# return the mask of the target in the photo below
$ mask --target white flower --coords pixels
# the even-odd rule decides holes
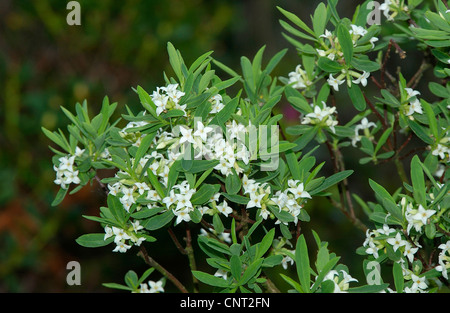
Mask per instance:
[[[178,209],[174,211],[174,213],[177,217],[176,222],[176,224],[178,224],[182,221],[189,222],[191,219],[189,214],[190,210],[190,209],[186,207],[187,208]]]
[[[438,143],[435,149],[432,150],[432,154],[436,156],[439,156],[441,159],[445,159],[445,155],[446,153],[450,155],[450,149],[439,143]]]
[[[246,208],[248,209],[254,207],[262,208],[261,207],[261,202],[265,194],[255,195],[257,194],[251,193],[250,196],[250,200],[247,204]]]
[[[335,287],[333,292],[336,293],[342,293],[347,291],[349,287],[349,283],[352,282],[358,282],[358,280],[354,278],[343,270],[340,271],[342,275],[342,279],[339,281],[340,276],[338,272],[336,270],[332,270],[325,276],[324,280],[330,280],[334,282]]]
[[[114,242],[116,242],[116,244],[121,241],[127,240],[131,238],[123,229],[116,227],[113,226],[112,229],[113,234],[115,235]]]
[[[393,245],[393,250],[396,251],[400,247],[406,245],[407,242],[401,238],[401,237],[400,233],[396,233],[398,234],[394,237],[396,238],[390,238],[386,240],[392,247]]]
[[[111,227],[107,226],[103,229],[105,230],[104,240],[105,240],[113,236],[113,232]]]
[[[306,72],[302,70],[301,65],[297,65],[295,71],[289,73],[289,79],[288,84],[292,85],[293,88],[298,89],[305,88],[311,85],[312,83],[308,78]]]
[[[112,185],[110,185],[108,184],[109,193],[116,196],[120,191],[121,187],[120,183],[117,182]]]
[[[368,254],[371,254],[375,257],[373,258],[377,258],[379,257],[378,250],[377,246],[372,242],[374,241],[369,241],[368,243],[369,247],[364,251]]]
[[[209,113],[217,113],[221,111],[224,107],[224,105],[222,102],[222,97],[220,94],[216,94],[216,95],[209,99],[212,105],[211,112]]]
[[[82,156],[83,152],[84,154],[85,149],[80,149],[77,145],[74,156],[78,157]]]
[[[225,281],[227,278],[227,274],[228,272],[222,269],[218,269],[215,273],[214,276],[218,277],[222,277]]]
[[[207,140],[207,134],[213,130],[213,128],[209,127],[205,127],[201,121],[198,121],[196,131],[194,132],[194,136],[199,137],[200,137],[203,142],[206,142]]]
[[[282,260],[282,266],[286,271],[290,262],[290,265],[293,265],[294,264],[294,260],[290,257],[291,256],[285,255]]]
[[[415,113],[423,114],[423,112],[421,104],[419,100],[415,99],[415,100],[410,102],[408,107],[408,111],[404,114],[407,116],[409,116]]]
[[[68,185],[72,183],[76,184],[80,184],[81,181],[79,177],[78,176],[79,171],[78,170],[76,171],[66,171],[65,174],[64,184]]]
[[[126,243],[122,241],[118,241],[120,242],[116,242],[116,248],[112,251],[115,252],[119,252],[124,253],[129,249],[131,248],[131,245],[124,244]]]
[[[422,94],[418,91],[414,90],[411,88],[405,88],[405,90],[407,93],[408,99],[415,97],[417,97],[415,96]]]
[[[134,232],[135,231],[136,233],[140,230],[145,228],[141,225],[140,226],[140,222],[137,220],[133,222],[131,222]]]
[[[426,279],[425,277],[421,277],[414,275],[416,274],[411,274],[411,278],[413,282],[412,289],[418,288],[423,290],[427,289],[428,286],[425,281]]]
[[[161,280],[157,282],[151,281],[148,282],[149,288],[150,286],[149,293],[153,293],[164,292],[164,290],[162,286],[163,282]]]
[[[329,74],[329,78],[327,80],[328,84],[332,87],[333,87],[335,91],[339,91],[339,85],[343,84],[345,82],[344,80],[340,80],[336,78],[334,78],[332,74]]]
[[[146,191],[150,190],[149,186],[144,182],[140,183],[141,182],[136,182],[135,185],[137,188],[140,195],[141,195]]]
[[[220,212],[226,216],[227,216],[233,212],[233,210],[229,205],[228,207],[228,203],[224,200],[222,203],[217,205],[216,207],[219,211]]]
[[[387,224],[384,224],[382,229],[377,229],[378,233],[386,235],[388,235],[393,232],[397,232],[396,231],[394,228],[390,228]]]
[[[190,201],[190,199],[192,195],[191,193],[183,193],[179,194],[176,194],[177,204],[176,210],[182,210],[186,208],[191,209],[189,208],[193,208],[192,204]]]
[[[58,167],[60,171],[65,171],[63,170],[69,171],[73,171],[73,167],[75,158],[75,156],[67,156],[59,158],[60,163],[59,167]]]
[[[408,242],[406,242],[405,246],[404,257],[405,255],[412,264],[414,258],[414,254],[418,251],[418,248],[413,248],[411,244]]]
[[[428,219],[437,212],[434,210],[427,210],[421,205],[419,205],[418,211],[413,217],[414,220],[420,221],[424,224],[426,224]]]
[[[370,73],[364,71],[356,80],[352,80],[352,82],[356,84],[360,84],[364,86],[364,88],[367,84],[367,79],[370,75]]]
[[[352,34],[358,36],[365,36],[363,35],[367,34],[367,30],[363,27],[352,24],[351,27],[352,29],[349,31],[351,35]]]
[[[180,127],[180,131],[182,136],[180,139],[179,143],[181,144],[185,142],[195,143],[195,141],[193,137],[192,131],[193,130],[188,128],[182,127]]]
[[[304,185],[305,184],[301,183],[297,186],[292,188],[287,189],[294,195],[295,199],[302,198],[311,198],[310,194],[304,190]]]

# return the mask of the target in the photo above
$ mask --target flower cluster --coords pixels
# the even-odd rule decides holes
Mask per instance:
[[[162,87],[158,87],[151,96],[152,100],[157,107],[156,114],[159,115],[163,112],[165,112],[173,109],[177,109],[181,110],[185,112],[186,104],[180,106],[180,99],[186,94],[178,89],[178,84],[170,84]]]
[[[431,219],[438,211],[430,209],[425,209],[421,204],[415,205],[403,197],[398,205],[402,210],[406,224],[404,230],[397,227],[390,227],[386,222],[382,227],[372,230],[367,230],[366,234],[366,238],[363,244],[364,251],[367,255],[371,255],[376,259],[380,258],[382,254],[386,254],[386,249],[390,249],[395,253],[399,253],[399,259],[393,262],[397,262],[401,265],[404,279],[412,281],[411,287],[405,288],[405,292],[425,292],[429,287],[426,279],[414,265],[417,260],[420,259],[420,249],[424,249],[420,241],[421,236],[425,234],[424,226],[435,222]],[[438,247],[441,251],[438,260],[438,265],[433,265],[436,270],[441,272],[444,278],[448,279],[447,270],[450,266],[448,252],[448,243],[442,244]],[[389,214],[386,218],[388,220]]]
[[[164,283],[163,280],[160,280],[156,282],[154,281],[148,281],[148,283],[147,284],[141,283],[140,286],[139,290],[136,292],[141,293],[155,293],[164,292],[163,283]]]
[[[413,119],[412,115],[415,113],[422,114],[423,114],[422,106],[421,105],[420,100],[416,97],[421,94],[420,93],[420,92],[411,88],[405,88],[405,90],[407,94],[403,107],[403,113],[411,119]]]
[[[449,147],[450,141],[450,137],[447,132],[447,136],[443,138],[438,142],[435,144],[434,148],[430,146],[431,151],[432,155],[434,155],[438,157],[443,163],[450,162],[450,145]]]
[[[405,0],[385,0],[384,3],[379,6],[379,10],[383,12],[384,16],[389,20],[387,21],[393,21],[395,17],[399,15],[400,12],[407,12],[409,11],[408,6],[404,4]]]
[[[306,191],[304,187],[304,183],[297,180],[292,179],[288,181],[288,188],[283,191],[277,191],[271,199],[274,204],[278,206],[280,213],[282,210],[286,211],[291,214],[294,218],[294,224],[296,225],[298,221],[298,217],[300,212],[307,200],[304,199],[311,199],[311,195]]]
[[[360,141],[363,136],[368,138],[372,137],[370,133],[370,127],[375,127],[376,129],[376,124],[373,122],[369,122],[367,118],[363,118],[360,124],[356,125],[355,129],[354,130],[355,134],[353,138],[352,139],[352,144],[355,148],[356,147],[356,143]],[[364,135],[360,135],[360,133],[358,133],[362,130]]]
[[[314,112],[309,113],[305,115],[305,117],[301,120],[302,124],[307,124],[316,125],[318,124],[323,127],[329,127],[334,134],[335,132],[335,127],[338,123],[334,116],[332,115],[336,113],[336,107],[328,107],[324,101],[322,101],[322,107],[318,105],[314,105]]]
[[[118,227],[112,226],[113,227],[107,226],[103,229],[105,230],[104,240],[114,236],[114,242],[116,246],[112,252],[119,252],[124,253],[132,247],[132,245],[140,246],[143,241],[145,241],[145,237],[138,237],[139,233],[144,227],[137,221],[131,222],[129,229],[123,229]]]
[[[69,184],[80,184],[81,181],[79,177],[79,171],[76,169],[75,158],[80,156],[84,153],[84,149],[80,149],[79,147],[76,147],[76,151],[74,155],[69,155],[59,158],[59,166],[54,166],[54,170],[56,173],[56,178],[54,181],[55,184],[60,185],[60,188],[67,189]]]
[[[442,272],[442,276],[448,280],[448,271],[450,268],[450,240],[443,244],[439,245],[437,248],[441,250],[438,257],[438,263],[439,265],[435,268],[437,271]]]
[[[192,196],[197,190],[190,188],[188,181],[184,181],[179,184],[173,186],[168,195],[161,201],[166,205],[167,209],[172,211],[177,217],[176,224],[177,224],[183,221],[187,222],[191,220],[189,213],[193,211],[194,207],[190,200]]]
[[[307,72],[302,69],[301,65],[297,65],[295,69],[295,71],[293,71],[288,74],[289,78],[287,83],[296,89],[301,89],[306,88],[312,85],[313,83],[309,78]]]
[[[325,277],[324,280],[329,280],[333,282],[334,284],[334,288],[333,293],[345,293],[348,291],[350,282],[358,282],[358,280],[354,278],[344,270],[340,270],[339,272],[335,270],[331,270]]]
[[[407,230],[408,235],[414,226],[415,231],[419,233],[423,232],[422,228],[427,222],[430,217],[437,212],[434,210],[427,210],[420,204],[416,210],[411,203],[406,204],[406,200],[404,197],[402,200],[402,205],[405,211],[405,218],[408,223]]]

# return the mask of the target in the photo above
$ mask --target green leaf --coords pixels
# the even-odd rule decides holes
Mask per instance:
[[[241,277],[242,265],[240,259],[238,255],[232,255],[230,259],[230,265],[231,273],[234,279],[239,282]]]
[[[76,241],[78,244],[84,247],[92,248],[101,247],[105,246],[113,242],[114,238],[113,237],[107,238],[108,239],[104,240],[105,233],[92,233],[90,234],[85,234],[77,238]]]
[[[255,276],[261,267],[262,264],[264,260],[262,259],[258,259],[256,260],[248,266],[241,278],[240,282],[239,280],[240,285],[242,285],[246,284],[249,280]]]
[[[148,177],[152,186],[153,186],[162,200],[165,196],[165,193],[162,185],[159,181],[158,179],[151,169],[149,168],[147,171]]]
[[[337,29],[337,36],[343,52],[345,60],[348,65],[350,65],[352,60],[353,54],[353,42],[350,34],[348,29],[347,28],[344,24],[339,24],[338,28]]]
[[[385,188],[371,179],[369,179],[369,184],[373,191],[378,195],[379,199],[386,199],[395,204],[395,202],[393,198],[390,194],[391,193],[387,192]]]
[[[218,164],[219,164],[219,160],[193,160],[193,162],[189,170],[188,171],[193,174],[206,171],[207,170],[213,168]],[[180,171],[184,171],[184,169],[180,168],[179,169]]]
[[[295,180],[301,180],[301,175],[299,167],[298,158],[295,153],[295,152],[291,150],[286,153],[285,154],[286,159],[290,172],[292,176]]]
[[[316,37],[316,36],[315,32],[308,27],[301,19],[294,14],[287,11],[277,6],[277,9],[287,18],[293,23],[305,31],[310,34],[314,37]]]
[[[435,113],[434,112],[430,104],[426,101],[422,99],[420,101],[424,109],[425,113],[427,116],[431,133],[432,133],[435,139],[439,138],[438,128],[438,124]]]
[[[318,64],[319,68],[328,73],[333,73],[340,72],[344,67],[337,62],[326,57],[319,57],[318,60]]]
[[[148,134],[142,139],[135,156],[134,164],[133,165],[133,169],[136,169],[137,165],[139,165],[139,162],[142,157],[147,154],[147,152],[156,134],[156,132],[155,132],[151,134]]]
[[[360,71],[364,71],[369,73],[372,72],[376,71],[380,69],[380,64],[376,62],[370,60],[364,59],[362,59],[354,57],[353,59],[352,57],[351,65],[356,69]]]
[[[419,125],[416,121],[409,119],[407,119],[408,124],[413,132],[424,142],[431,145],[432,144],[434,144],[434,141],[429,135],[423,127]]]
[[[105,287],[114,289],[130,291],[133,291],[133,288],[119,284],[115,283],[103,283],[102,285]]]
[[[325,179],[323,183],[317,188],[309,192],[311,196],[325,190],[343,180],[350,176],[355,171],[351,170],[345,170],[347,171],[343,171],[336,173],[329,177]]]
[[[412,158],[411,163],[411,178],[413,189],[413,195],[416,202],[422,204],[425,208],[426,206],[426,202],[425,204],[426,196],[426,192],[423,169],[420,164],[421,163],[418,156],[416,155]]]
[[[110,193],[107,197],[107,204],[109,209],[111,213],[114,217],[119,223],[124,223],[125,221],[125,210],[119,198]]]
[[[303,293],[303,290],[300,284],[292,279],[292,278],[281,273],[280,272],[280,276],[291,286],[297,291],[301,293]]]
[[[310,293],[310,265],[307,244],[306,246],[306,241],[303,234],[298,238],[296,245],[295,254],[295,260],[297,272],[302,290],[306,293]]]
[[[359,287],[349,288],[348,291],[350,293],[378,293],[385,290],[389,287],[389,284],[387,283],[379,285],[367,285]]]
[[[214,230],[219,234],[223,233],[224,231],[224,226],[220,216],[220,213],[215,213],[213,217],[213,222]]]
[[[317,37],[322,36],[320,35],[324,34],[325,28],[328,21],[327,16],[327,9],[324,3],[322,1],[317,7],[314,13],[312,21],[313,25],[313,29]]]
[[[297,151],[301,150],[310,142],[314,139],[319,129],[319,128],[317,125],[311,128],[297,139],[293,142],[297,145],[293,150]]]
[[[193,194],[190,200],[193,205],[201,205],[205,203],[210,200],[211,197],[217,192],[220,187],[221,186],[217,185],[203,184],[197,192]]]
[[[168,224],[173,219],[174,215],[174,213],[170,210],[155,216],[149,219],[144,223],[142,225],[145,229],[150,230],[156,230],[161,228]]]
[[[258,246],[257,253],[255,257],[258,258],[262,258],[263,256],[269,249],[272,245],[275,233],[275,229],[273,227],[263,238]]]
[[[404,280],[402,267],[399,262],[394,262],[393,267],[393,275],[396,292],[401,293],[403,292],[404,288]]]
[[[131,270],[127,272],[125,276],[125,283],[130,287],[134,289],[138,288],[139,287],[138,282],[138,277],[136,273],[133,271]]]
[[[235,195],[231,195],[226,193],[222,193],[223,196],[229,200],[235,203],[240,204],[246,204],[248,203],[250,199],[247,197],[239,195],[233,194]]]
[[[352,84],[351,86],[347,86],[349,96],[354,106],[358,111],[362,111],[365,110],[366,106],[366,102],[364,96],[364,95],[360,88],[357,84]]]
[[[241,180],[234,170],[233,173],[229,174],[226,178],[225,181],[225,185],[227,193],[231,195],[235,195],[236,194],[240,191],[241,187]]]
[[[201,282],[212,286],[224,288],[229,287],[230,283],[222,278],[203,272],[199,271],[191,271],[195,278],[196,278]]]
[[[340,257],[334,257],[325,264],[320,271],[318,276],[316,280],[311,288],[311,292],[315,292],[315,291],[319,286],[322,282],[324,278],[334,267],[340,259]]]
[[[393,129],[392,127],[386,130],[379,139],[374,151],[374,155],[375,153],[376,155],[379,150],[384,144],[387,140]]]
[[[60,188],[57,193],[54,200],[53,200],[51,204],[52,206],[56,206],[60,204],[64,199],[68,191],[68,188],[64,189],[65,188]]]
[[[175,73],[178,78],[181,85],[183,86],[184,84],[185,78],[182,71],[182,64],[184,63],[179,53],[175,48],[172,43],[168,42],[167,47],[169,57],[169,61]]]

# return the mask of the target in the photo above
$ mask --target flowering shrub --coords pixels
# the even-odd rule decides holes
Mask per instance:
[[[72,194],[96,180],[107,195],[106,205],[99,208],[99,216],[83,216],[100,224],[102,232],[82,235],[76,241],[84,247],[110,246],[113,252],[124,254],[136,249],[150,268],[140,278],[132,269],[125,275],[125,285],[108,282],[105,286],[137,292],[162,292],[168,280],[182,292],[198,291],[200,285],[227,292],[274,292],[279,290],[265,272],[276,267],[295,267],[295,277],[278,274],[295,292],[434,292],[448,287],[448,270],[450,266],[450,230],[448,164],[450,156],[449,139],[449,77],[450,12],[440,0],[434,6],[420,1],[387,1],[378,7],[387,19],[381,25],[366,26],[370,10],[367,4],[358,7],[352,19],[339,17],[335,1],[319,4],[312,15],[311,25],[281,7],[283,35],[297,50],[300,64],[285,77],[273,78],[271,74],[288,50],[277,52],[263,67],[264,47],[252,58],[241,57],[241,75],[206,53],[190,64],[186,64],[180,52],[169,42],[167,50],[174,77],[164,76],[164,84],[150,92],[139,86],[135,90],[142,106],[137,113],[130,107],[120,120],[111,120],[117,106],[106,98],[98,115],[89,117],[87,102],[75,106],[75,114],[62,107],[69,120],[68,136],[62,131],[42,130],[61,150],[51,147],[54,152],[55,184],[61,186],[53,204],[58,205],[68,193]],[[358,281],[316,232],[312,232],[317,247],[309,247],[299,224],[310,221],[308,201],[317,197],[326,198],[358,228],[366,233],[366,239],[355,252],[366,257],[363,266],[367,282]],[[368,202],[349,190],[348,181],[354,171],[346,169],[342,146],[359,151],[364,155],[359,161],[363,164],[394,163],[403,184],[393,193],[367,176],[377,202]],[[145,247],[158,239],[154,232],[166,228],[178,249],[188,257],[193,284],[191,291],[148,253]],[[388,71],[389,54],[393,48],[402,59],[407,56],[401,45],[405,38],[417,42],[417,48],[428,55],[416,73],[408,82],[400,70],[394,74]],[[275,114],[274,109],[284,97],[300,115],[299,124],[280,130],[281,114]],[[326,177],[321,172],[325,162],[317,164],[310,143],[327,146],[334,174]],[[435,99],[426,101],[425,92],[415,89],[424,71],[432,66],[436,81],[427,84]],[[355,213],[354,207],[357,202],[374,224],[366,226]],[[182,227],[186,229],[185,247],[178,241],[173,230]],[[409,155],[403,152],[413,138],[420,142],[420,146]],[[196,260],[201,255],[210,267],[207,271],[197,269]],[[380,264],[390,267],[392,276],[383,278],[379,269]],[[339,116],[342,111],[354,113],[349,122],[342,123]],[[158,281],[145,281],[156,270],[164,277]],[[376,95],[369,95],[365,90],[370,84],[377,88]],[[349,102],[340,103],[335,99],[337,94],[349,97]],[[202,254],[194,254],[193,239],[197,242]],[[218,69],[230,76],[224,79],[217,75]],[[190,230],[195,225],[202,228],[196,235]],[[310,253],[315,249],[316,253],[314,265]],[[115,174],[101,179],[103,172]],[[284,133],[296,138],[288,141]],[[405,159],[410,170],[404,170]]]

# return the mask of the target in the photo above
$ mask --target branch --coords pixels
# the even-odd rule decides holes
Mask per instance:
[[[141,256],[144,260],[146,264],[154,268],[173,283],[182,293],[189,293],[188,291],[180,281],[172,274],[159,264],[153,259],[149,256],[145,248],[141,244],[140,248],[140,252],[139,250],[138,256]]]

